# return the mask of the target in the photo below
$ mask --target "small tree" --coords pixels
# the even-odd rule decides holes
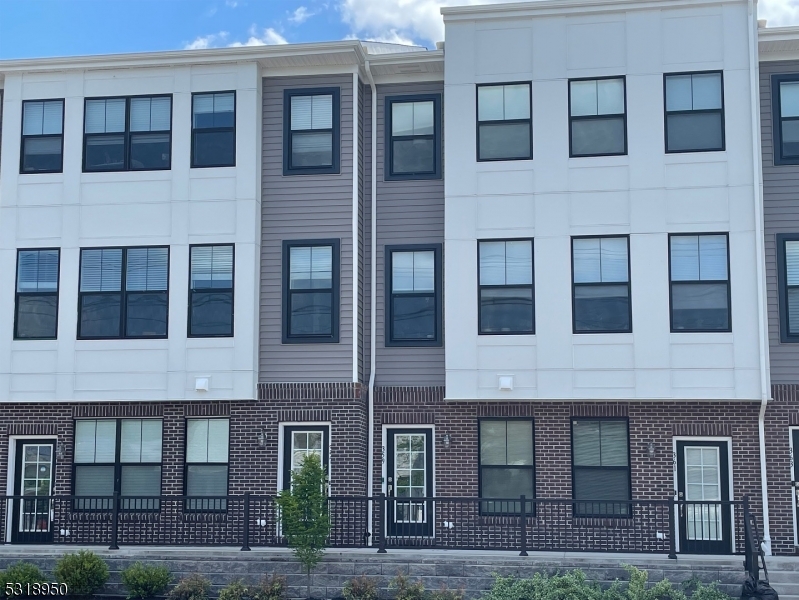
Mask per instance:
[[[292,484],[289,489],[281,491],[276,500],[279,507],[279,517],[283,534],[298,560],[306,568],[308,596],[310,599],[311,571],[321,561],[330,531],[330,524],[325,486],[326,482],[326,474],[318,456],[310,454],[304,457],[300,469],[292,474]]]

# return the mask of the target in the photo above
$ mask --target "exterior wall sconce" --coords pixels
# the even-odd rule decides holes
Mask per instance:
[[[266,431],[264,427],[262,427],[259,431],[257,435],[257,442],[259,447],[261,448],[265,448],[266,444],[267,434],[266,436]]]
[[[449,449],[451,445],[451,439],[450,435],[447,433],[443,435],[442,441],[444,450],[445,449]]]
[[[59,460],[63,460],[66,455],[66,450],[65,445],[62,441],[58,440],[56,443],[56,456]]]
[[[648,457],[650,458],[654,458],[655,456],[656,451],[655,444],[652,442],[648,442],[647,445],[647,449]]]

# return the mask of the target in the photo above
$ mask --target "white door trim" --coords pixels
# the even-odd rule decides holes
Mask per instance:
[[[17,441],[26,439],[35,440],[54,440],[54,454],[57,449],[57,441],[58,437],[55,435],[11,435],[9,439],[6,494],[8,496],[12,496],[14,491],[14,484],[16,476],[15,468],[16,464],[16,451]],[[5,543],[11,544],[11,537],[13,508],[11,503],[8,504],[6,514],[5,533]],[[56,481],[56,471],[54,467],[52,471],[51,491],[55,489]],[[55,466],[58,458],[54,455],[53,460],[53,465]]]

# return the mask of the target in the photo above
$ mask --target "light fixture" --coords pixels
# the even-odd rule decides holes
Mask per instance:
[[[63,442],[59,440],[56,443],[56,456],[59,460],[63,460],[65,458],[66,452],[65,446]]]
[[[451,445],[451,438],[450,436],[447,432],[442,438],[443,446],[444,449],[449,449]]]
[[[655,456],[655,444],[652,442],[648,442],[647,445],[647,450],[649,458],[654,458]]]
[[[259,431],[257,435],[257,439],[258,445],[259,447],[264,448],[266,445],[266,431],[264,427],[262,427]]]

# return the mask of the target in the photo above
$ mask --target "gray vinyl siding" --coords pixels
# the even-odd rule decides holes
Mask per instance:
[[[783,62],[764,62],[760,64],[761,122],[763,167],[765,249],[770,350],[770,367],[772,384],[799,383],[799,343],[780,343],[779,301],[776,247],[776,235],[782,233],[799,233],[799,165],[774,165],[773,130],[771,91],[771,76],[777,74],[799,74],[799,61]]]
[[[263,78],[262,215],[259,382],[352,382],[353,372],[353,271],[352,205],[353,149],[352,122],[353,103],[352,74],[307,77]],[[340,238],[340,271],[339,342],[334,344],[282,344],[282,242],[286,240]],[[283,175],[283,103],[284,89],[340,87],[340,175]]]
[[[371,287],[370,274],[371,264],[370,260],[371,240],[371,89],[369,85],[361,84],[359,93],[360,115],[360,132],[359,209],[359,215],[360,278],[359,312],[361,320],[359,363],[359,377],[362,382],[368,382],[370,374],[370,317]]]
[[[443,82],[424,83],[387,85],[378,86],[377,131],[377,203],[376,350],[376,385],[424,386],[445,384],[445,362],[444,347],[385,347],[385,340],[385,246],[400,244],[444,243],[444,179],[428,180],[383,181],[385,162],[385,97],[390,96],[437,93],[442,95],[442,120],[443,116]],[[443,125],[442,121],[442,147],[443,143]]]

